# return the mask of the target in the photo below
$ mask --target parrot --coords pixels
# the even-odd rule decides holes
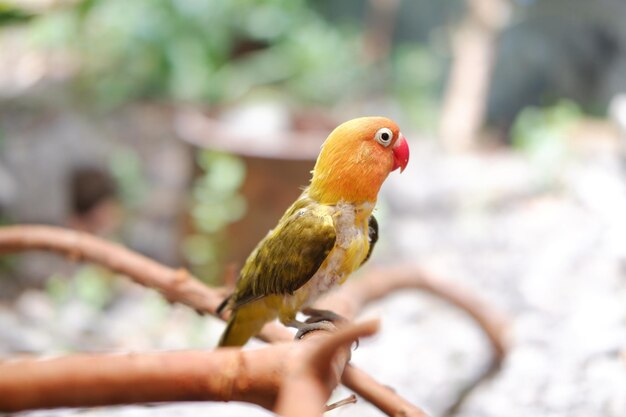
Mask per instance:
[[[242,346],[252,337],[258,334],[266,323],[278,319],[283,325],[298,329],[297,338],[309,331],[318,329],[321,321],[333,321],[342,317],[330,311],[312,309],[311,305],[322,295],[345,282],[349,275],[369,259],[378,238],[378,223],[372,214],[380,188],[389,174],[398,169],[403,172],[409,162],[409,147],[397,124],[387,117],[358,117],[342,123],[332,131],[324,142],[313,169],[309,185],[286,211],[275,227],[260,241],[244,263],[232,294],[225,299],[217,309],[218,314],[227,309],[231,312],[218,346]],[[297,321],[296,316],[300,311],[312,317],[306,322]]]

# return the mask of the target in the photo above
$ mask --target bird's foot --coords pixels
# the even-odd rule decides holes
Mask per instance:
[[[295,337],[296,341],[304,337],[303,336],[312,331],[322,330],[331,331],[336,330],[336,326],[330,321],[326,320],[322,320],[315,322],[302,322],[294,319],[288,322],[284,322],[285,325],[289,327],[295,328],[298,330]]]
[[[336,325],[340,325],[346,323],[347,319],[340,315],[329,310],[306,308],[301,311],[305,314],[309,316],[305,323],[316,323],[324,321],[330,322]]]
[[[331,332],[336,330],[336,326],[333,322],[325,320],[321,320],[313,323],[307,321],[300,327],[299,327],[295,337],[296,340],[301,340],[307,333],[315,331],[323,330]]]
[[[299,326],[292,326],[297,327],[298,331],[296,334],[296,339],[301,339],[306,334],[313,331],[320,330],[334,331],[339,327],[347,323],[348,319],[330,310],[319,310],[315,308],[306,308],[301,311],[309,317],[306,321]],[[359,342],[357,339],[354,343],[354,349],[359,348]]]

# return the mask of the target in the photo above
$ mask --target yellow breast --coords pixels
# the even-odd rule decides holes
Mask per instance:
[[[356,206],[349,204],[341,203],[336,206],[329,206],[334,219],[337,237],[335,245],[324,262],[314,276],[291,296],[284,297],[281,309],[281,316],[293,314],[305,307],[310,305],[322,295],[345,281],[351,273],[357,269],[363,262],[369,250],[368,221],[374,204]]]

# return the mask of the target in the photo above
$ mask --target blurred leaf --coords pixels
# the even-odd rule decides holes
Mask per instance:
[[[438,120],[439,101],[440,93],[443,83],[442,75],[445,71],[443,63],[435,57],[431,51],[420,45],[408,45],[397,48],[394,54],[393,67],[393,83],[394,93],[408,115],[417,127],[423,130],[434,131]]]
[[[543,152],[543,148],[553,148],[559,143],[563,143],[569,130],[574,124],[578,120],[582,117],[582,112],[578,105],[570,101],[563,100],[553,106],[545,108],[530,107],[523,110],[515,121],[512,130],[512,142],[515,147],[531,153],[538,152]]]
[[[197,162],[203,173],[195,182],[192,192],[193,199],[190,211],[196,233],[186,238],[183,245],[183,253],[185,257],[192,265],[193,272],[204,279],[211,280],[217,277],[219,263],[224,250],[224,229],[230,224],[240,219],[246,213],[246,202],[243,196],[239,194],[239,190],[245,178],[245,165],[241,158],[229,154],[209,151],[200,151],[197,156]]]
[[[27,22],[31,20],[34,16],[34,15],[11,4],[6,2],[0,2],[0,26],[16,24]]]
[[[359,64],[359,38],[356,30],[349,31],[329,24],[303,0],[132,0],[91,0],[77,3],[73,8],[54,9],[34,20],[32,35],[41,45],[68,48],[80,60],[79,91],[107,106],[143,97],[162,97],[194,101],[223,102],[238,99],[258,86],[279,85],[285,91],[303,100],[332,102],[350,89]]]
[[[363,29],[354,18],[341,24],[327,21],[313,4],[301,0],[85,0],[63,8],[54,8],[33,19],[28,27],[35,44],[41,47],[63,49],[78,68],[73,91],[82,99],[99,107],[110,108],[138,99],[173,99],[189,102],[232,103],[260,90],[275,90],[288,101],[336,106],[376,94],[397,98],[403,109],[419,127],[431,127],[435,124],[437,101],[444,72],[440,62],[413,42],[392,51],[388,73],[379,66],[363,63],[362,44]]]
[[[72,41],[79,29],[77,17],[73,10],[61,10],[46,14],[34,20],[30,26],[30,37],[35,44],[44,47],[53,47],[57,48],[65,46]]]
[[[546,179],[554,178],[561,164],[568,154],[569,149],[567,141],[567,136],[570,130],[583,115],[579,106],[569,100],[563,100],[553,106],[544,108],[530,107],[523,110],[516,119],[511,130],[512,143],[514,147],[524,152],[530,156],[540,170],[540,174]]]
[[[205,174],[201,181],[198,188],[204,190],[232,192],[238,189],[242,184],[245,177],[245,165],[241,159],[233,155],[206,151],[200,153],[197,159],[200,166],[205,170]]]
[[[186,238],[183,243],[183,252],[186,258],[193,264],[204,264],[216,262],[215,248],[210,238],[202,235],[191,235]]]
[[[46,290],[51,299],[58,304],[63,304],[74,298],[78,299],[82,301],[95,309],[101,309],[107,305],[113,298],[113,282],[111,278],[112,275],[110,271],[95,265],[89,265],[79,269],[72,278],[65,277],[57,274],[52,275],[46,282]]]
[[[192,215],[197,227],[204,232],[209,233],[214,233],[219,231],[226,225],[239,220],[245,214],[246,208],[245,198],[237,195],[226,199],[222,199],[206,202],[196,205],[192,211]]]
[[[115,153],[110,161],[110,170],[117,183],[117,188],[122,199],[125,205],[131,207],[136,207],[141,204],[147,191],[147,187],[144,181],[142,172],[141,161],[135,152],[128,149],[122,149]]]
[[[74,287],[77,298],[96,309],[100,309],[107,305],[111,300],[113,295],[112,286],[111,273],[100,267],[94,266],[87,266],[80,269],[74,276]]]
[[[65,303],[71,296],[70,282],[67,278],[62,276],[58,274],[53,274],[46,282],[46,290],[51,299],[56,303],[59,304]]]

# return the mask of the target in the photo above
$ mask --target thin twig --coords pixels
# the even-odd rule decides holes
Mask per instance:
[[[293,350],[293,356],[289,358],[289,364],[284,383],[279,393],[275,410],[279,414],[284,416],[305,417],[313,417],[320,416],[324,411],[325,404],[333,390],[339,382],[350,357],[350,345],[360,337],[372,335],[378,331],[379,325],[377,320],[356,324],[348,324],[339,328],[330,336],[314,338],[315,343],[304,345],[302,349]],[[318,333],[328,333],[326,332],[310,332],[304,338],[314,337]]]
[[[506,354],[510,344],[509,336],[510,320],[504,312],[498,310],[472,292],[459,285],[450,282],[413,265],[406,265],[390,268],[373,268],[369,270],[360,277],[349,281],[338,290],[330,294],[319,302],[317,308],[329,308],[347,318],[353,318],[369,303],[396,291],[406,289],[418,289],[435,295],[460,309],[469,315],[483,331],[492,345],[495,355],[495,359],[498,364]]]
[[[416,417],[429,417],[426,413],[415,406],[403,398],[390,388],[381,384],[365,372],[349,364],[346,368],[342,378],[342,383],[347,387],[356,385],[363,388],[359,394],[363,398],[389,416]]]
[[[199,312],[213,314],[225,296],[225,291],[210,289],[184,269],[172,269],[122,246],[85,233],[57,227],[33,225],[20,225],[0,228],[0,253],[9,253],[37,249],[62,253],[75,261],[83,260],[93,262],[125,275],[141,285],[158,290],[168,301],[186,304]]]
[[[351,395],[341,400],[335,402],[331,404],[325,406],[324,411],[325,412],[331,411],[333,410],[349,404],[353,404],[357,403],[357,398],[355,394],[351,394]]]

